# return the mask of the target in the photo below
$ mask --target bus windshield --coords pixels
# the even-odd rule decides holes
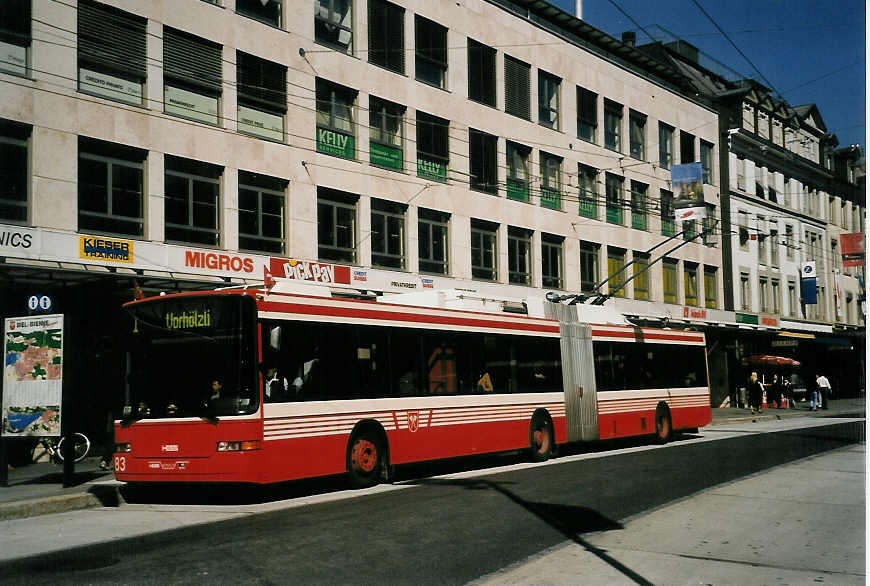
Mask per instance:
[[[256,313],[254,301],[246,295],[221,295],[211,294],[160,298],[126,306],[132,317],[131,330],[127,339],[128,362],[127,387],[124,414],[125,419],[200,417],[210,418],[251,413],[259,407],[254,336]]]

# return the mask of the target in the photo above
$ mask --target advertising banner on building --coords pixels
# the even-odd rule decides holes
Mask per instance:
[[[861,266],[865,266],[865,245],[863,233],[851,233],[849,234],[841,234],[840,239],[843,265],[844,267]]]
[[[801,270],[801,301],[805,304],[817,304],[817,299],[816,270],[816,265],[815,261],[807,261],[803,263]]]
[[[55,314],[30,317],[7,318],[4,322],[4,360],[2,418],[2,435],[6,437],[37,436],[59,436],[61,428],[63,357],[63,314]]]
[[[838,317],[843,317],[842,289],[841,286],[841,271],[838,269],[834,269],[834,290],[836,313]]]

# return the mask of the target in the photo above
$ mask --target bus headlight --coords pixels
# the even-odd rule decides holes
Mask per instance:
[[[260,450],[260,440],[248,440],[246,441],[221,441],[217,442],[217,452],[234,452],[243,451]]]
[[[131,444],[127,442],[123,443],[115,443],[114,453],[127,453],[131,452]]]

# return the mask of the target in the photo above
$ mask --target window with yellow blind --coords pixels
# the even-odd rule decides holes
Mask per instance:
[[[663,296],[664,303],[678,303],[677,260],[663,259],[662,264]]]

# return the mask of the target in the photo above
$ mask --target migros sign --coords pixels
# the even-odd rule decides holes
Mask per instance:
[[[187,267],[248,273],[253,273],[255,269],[254,259],[249,257],[229,254],[198,251],[186,250],[184,254],[184,263]]]

